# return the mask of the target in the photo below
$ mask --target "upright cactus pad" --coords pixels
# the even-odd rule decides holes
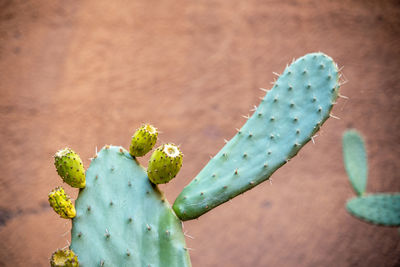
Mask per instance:
[[[169,204],[157,187],[150,182],[145,171],[129,153],[120,147],[106,146],[92,162],[86,173],[86,187],[80,191],[76,204],[77,214],[73,221],[71,249],[78,255],[79,263],[86,267],[95,266],[167,266],[173,267],[190,266],[190,261],[182,229],[181,221],[176,217]]]
[[[168,183],[172,179],[176,176],[180,169],[182,165],[183,156],[178,147],[173,144],[164,144],[155,150],[152,155],[149,161],[147,173],[149,178],[153,183],[158,184]]]
[[[358,218],[374,224],[386,226],[400,226],[400,194],[386,194],[383,193],[379,194],[372,194],[364,196],[358,197],[353,198],[348,201],[346,207],[350,213]]]
[[[64,181],[68,184],[73,187],[80,188],[85,188],[85,172],[82,161],[78,155],[74,151],[69,148],[64,149],[60,150],[54,155],[55,163],[56,168],[58,173]]]
[[[364,194],[366,189],[368,169],[367,164],[367,159],[365,147],[364,142],[362,138],[358,132],[354,130],[350,130],[345,132],[342,142],[343,144],[343,155],[345,168],[347,172],[350,181],[355,191],[359,195]]]
[[[151,150],[154,146],[157,140],[158,134],[157,129],[151,125],[149,124],[144,124],[146,125],[142,125],[139,129],[137,129],[135,133],[132,137],[130,148],[130,153],[132,156],[139,157],[143,156]]]
[[[194,219],[217,206],[265,181],[280,167],[297,154],[301,147],[309,141],[329,116],[334,103],[338,95],[339,83],[339,75],[337,66],[331,58],[321,53],[313,53],[300,58],[287,67],[251,117],[239,131],[205,167],[182,192],[175,201],[173,207],[178,217],[184,220]]]

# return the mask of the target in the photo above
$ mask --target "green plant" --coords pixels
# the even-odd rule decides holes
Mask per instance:
[[[367,156],[363,139],[357,131],[353,130],[347,130],[343,136],[343,152],[344,164],[350,181],[357,196],[347,201],[346,207],[349,213],[362,220],[374,224],[388,226],[400,226],[400,193],[392,193],[366,194],[367,176],[368,172],[367,163]]]
[[[180,220],[188,220],[196,218],[232,198],[250,189],[269,178],[273,172],[286,163],[310,140],[330,116],[330,112],[338,96],[340,75],[337,66],[331,58],[321,53],[313,53],[298,59],[285,69],[246,123],[238,132],[179,195],[172,208],[155,183],[165,183],[174,177],[182,164],[180,152],[168,150],[169,145],[161,147],[154,152],[150,160],[148,170],[141,166],[135,156],[142,155],[144,150],[150,150],[155,143],[154,139],[144,132],[149,127],[143,127],[135,134],[130,148],[131,154],[121,147],[106,146],[94,157],[86,174],[86,187],[80,190],[76,205],[76,217],[72,219],[71,248],[78,256],[79,262],[86,266],[191,266]],[[82,184],[75,171],[80,165],[75,156],[72,160],[56,160],[56,166],[70,173],[68,181],[70,185],[78,187]],[[169,153],[170,158],[162,154],[163,151]]]

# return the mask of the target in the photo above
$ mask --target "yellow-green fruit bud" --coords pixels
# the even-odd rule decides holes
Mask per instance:
[[[48,197],[50,205],[54,210],[57,214],[58,214],[63,218],[69,219],[70,218],[74,218],[76,215],[76,211],[74,206],[69,197],[64,191],[63,187],[58,187],[49,193]]]
[[[143,156],[151,150],[154,146],[157,140],[158,134],[157,129],[151,125],[150,124],[146,124],[136,130],[135,134],[132,137],[132,139],[130,147],[130,154],[135,157],[138,157]]]
[[[182,166],[183,156],[178,147],[173,144],[164,144],[156,149],[153,153],[149,161],[147,172],[149,178],[152,183],[156,184],[160,184],[167,183],[176,176]]]
[[[79,267],[79,263],[77,257],[72,250],[66,249],[60,249],[53,253],[50,261],[51,265],[51,267]]]
[[[85,176],[85,172],[82,161],[79,156],[79,155],[69,148],[64,149],[60,150],[54,155],[55,161],[55,165],[58,173],[64,181],[68,184],[73,187],[80,188],[84,188],[86,183]]]

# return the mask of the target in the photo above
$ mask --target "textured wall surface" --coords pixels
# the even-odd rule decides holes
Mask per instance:
[[[0,0],[0,180],[0,266],[47,266],[50,255],[56,248],[68,245],[70,223],[57,217],[47,204],[47,193],[61,182],[55,171],[52,156],[56,150],[67,145],[79,153],[87,168],[96,148],[108,144],[128,146],[134,129],[144,122],[151,122],[161,130],[160,141],[179,143],[184,154],[184,165],[176,180],[162,187],[171,203],[185,186],[223,145],[245,121],[240,115],[246,115],[264,93],[257,88],[268,88],[274,78],[273,71],[280,73],[291,60],[310,52],[321,51],[333,57],[343,69],[348,83],[340,90],[349,100],[340,99],[332,112],[341,120],[330,119],[324,126],[314,145],[310,143],[289,163],[273,175],[272,184],[267,182],[206,214],[199,219],[185,223],[190,248],[193,266],[400,266],[400,236],[397,229],[372,226],[352,218],[344,209],[345,201],[354,195],[346,176],[341,158],[341,134],[350,125],[363,133],[367,141],[370,170],[367,192],[400,191],[399,165],[400,95],[400,1],[221,1],[212,0],[202,1],[166,0],[126,1],[46,1]],[[77,192],[68,187],[67,192],[76,198]]]

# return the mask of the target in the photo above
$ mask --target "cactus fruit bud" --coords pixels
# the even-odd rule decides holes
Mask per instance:
[[[69,148],[65,148],[59,151],[54,155],[55,161],[55,165],[58,173],[64,181],[68,184],[73,187],[80,188],[84,188],[86,183],[85,178],[85,171],[83,166],[82,161],[79,156],[79,155]]]
[[[65,219],[74,218],[76,214],[76,211],[74,206],[69,197],[64,191],[63,187],[58,187],[49,193],[48,197],[50,205],[54,210],[55,212]]]
[[[72,250],[66,249],[60,249],[53,253],[50,261],[51,267],[79,267],[79,263],[77,257]]]
[[[158,134],[157,129],[151,125],[149,124],[145,124],[140,127],[140,128],[136,130],[135,134],[132,137],[132,139],[130,147],[130,154],[135,157],[138,157],[143,156],[151,150],[154,146],[157,140]]]
[[[176,176],[180,169],[182,165],[182,161],[183,155],[180,151],[178,147],[173,144],[164,144],[156,149],[153,153],[149,161],[147,173],[149,178],[152,183],[156,184],[160,184],[167,183]]]

